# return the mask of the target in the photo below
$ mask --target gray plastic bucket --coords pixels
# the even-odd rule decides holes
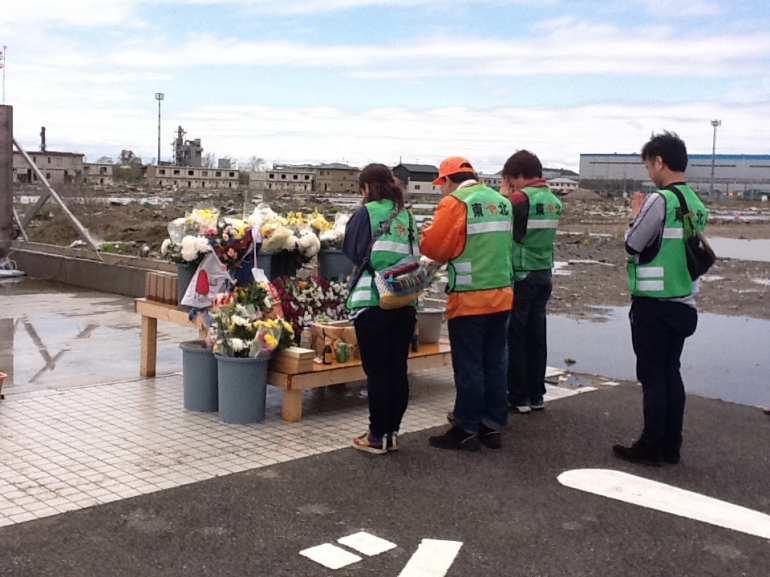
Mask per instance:
[[[268,357],[256,359],[227,357],[216,355],[218,366],[219,392],[219,417],[220,421],[231,424],[244,424],[260,422],[265,419],[265,412],[267,381]]]
[[[294,261],[284,256],[280,256],[275,252],[260,252],[257,257],[258,267],[263,270],[267,278],[271,281],[279,277],[286,276],[296,276],[298,267]]]
[[[191,307],[180,304],[193,277],[197,269],[197,265],[183,264],[178,263],[177,266],[178,286],[177,297],[178,307],[183,310],[187,310]]]
[[[425,308],[417,310],[417,325],[419,333],[419,342],[426,343],[436,343],[439,341],[445,312],[445,308]]]
[[[323,250],[318,253],[318,268],[319,276],[328,280],[344,280],[353,272],[353,264],[341,250]]]
[[[190,411],[205,412],[218,412],[218,388],[217,363],[213,353],[206,345],[205,341],[197,340],[182,342],[179,346],[182,351],[184,408]]]

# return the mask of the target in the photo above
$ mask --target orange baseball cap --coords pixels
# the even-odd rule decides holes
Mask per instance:
[[[458,173],[469,172],[475,173],[476,171],[468,160],[462,157],[448,157],[441,162],[439,169],[439,176],[431,183],[435,185],[440,185],[447,176]]]

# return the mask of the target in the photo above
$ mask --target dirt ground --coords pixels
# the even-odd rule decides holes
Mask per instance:
[[[629,303],[623,235],[630,221],[630,206],[625,199],[578,200],[567,197],[564,202],[564,211],[555,249],[555,260],[569,263],[558,270],[554,282],[554,291],[549,307],[550,312],[585,318],[596,316],[595,306],[621,306]],[[97,239],[105,241],[104,250],[158,258],[157,252],[166,235],[166,226],[169,221],[184,214],[192,205],[176,202],[165,207],[158,207],[141,201],[125,205],[105,203],[87,195],[86,201],[72,204],[72,210]],[[764,263],[719,259],[701,285],[697,300],[700,311],[770,320],[770,287],[756,283],[751,279],[770,279],[770,263]],[[66,246],[78,239],[78,235],[61,213],[54,208],[32,221],[27,231],[32,241]],[[770,239],[770,221],[752,221],[732,218],[727,220],[711,219],[706,230],[706,236],[753,239]],[[708,205],[713,214],[730,211],[753,211],[758,214],[770,214],[767,203],[731,202]],[[322,198],[296,203],[287,197],[270,203],[278,210],[311,210],[317,206],[327,214],[331,206]],[[218,199],[222,213],[241,216],[242,205],[232,200]]]
[[[566,199],[560,229],[561,233],[557,238],[555,249],[555,260],[570,263],[562,270],[569,275],[557,274],[554,279],[554,291],[549,307],[549,312],[589,318],[597,314],[593,306],[620,306],[628,304],[630,299],[625,268],[626,258],[623,235],[630,222],[630,210],[622,200],[586,202]],[[770,263],[720,259],[714,265],[700,285],[700,291],[697,297],[698,309],[704,312],[765,319],[770,319],[770,287],[756,283],[751,279],[770,279]],[[720,220],[712,219],[706,229],[706,236],[751,239],[770,239],[770,221]],[[724,206],[729,210],[745,209],[744,202],[736,206],[734,202]],[[579,263],[569,261],[588,261],[599,263]],[[718,210],[724,207],[710,206],[711,210]]]

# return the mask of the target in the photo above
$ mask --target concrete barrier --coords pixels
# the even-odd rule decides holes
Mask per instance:
[[[147,271],[160,271],[176,273],[176,265],[168,262],[144,258],[95,252],[90,250],[78,249],[20,241],[14,241],[11,250],[11,257],[16,263],[18,268],[33,278],[56,281],[84,288],[137,298],[144,297],[146,276]]]

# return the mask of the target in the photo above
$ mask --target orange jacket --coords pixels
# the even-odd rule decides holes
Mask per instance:
[[[445,263],[458,257],[464,249],[466,240],[467,207],[462,201],[450,195],[441,200],[435,212],[433,223],[423,231],[420,244],[420,253],[440,263]],[[496,313],[511,310],[513,302],[513,291],[509,286],[504,288],[467,292],[453,292],[449,294],[447,302],[447,320],[455,317]]]

